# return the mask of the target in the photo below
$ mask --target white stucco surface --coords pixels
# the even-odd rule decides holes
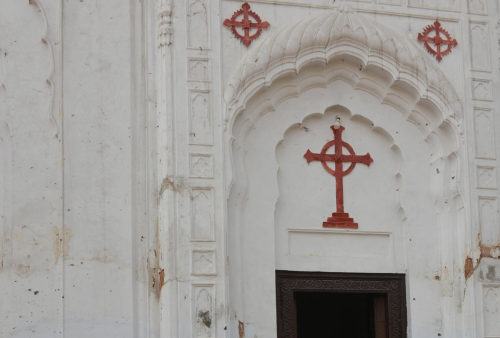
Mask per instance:
[[[408,337],[500,337],[500,222],[499,211],[500,90],[500,3],[495,0],[396,0],[340,1],[323,0],[249,1],[252,10],[271,26],[247,47],[222,23],[244,4],[237,0],[0,0],[0,338],[84,337],[257,338],[277,337],[275,270],[406,274]],[[317,153],[333,136],[330,127],[339,116],[345,129],[343,136],[358,154],[370,153],[374,161],[369,167],[359,163],[344,180],[345,208],[360,226],[355,230],[322,228],[322,223],[335,209],[335,180],[317,161],[308,165],[303,156],[307,149]],[[459,43],[440,63],[417,40],[418,33],[437,20]]]

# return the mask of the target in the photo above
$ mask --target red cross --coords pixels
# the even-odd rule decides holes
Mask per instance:
[[[423,34],[419,33],[418,38],[419,41],[424,42],[424,44],[429,53],[436,55],[436,59],[441,62],[442,56],[444,56],[451,52],[452,47],[457,46],[457,39],[452,39],[450,35],[445,29],[441,28],[441,25],[439,21],[435,21],[433,26],[429,25],[424,29]],[[431,37],[427,35],[435,29],[435,36]],[[431,41],[436,47],[436,52],[429,44]],[[447,48],[444,50],[440,49],[442,45],[447,45]],[[441,38],[440,33],[443,33],[446,39]]]
[[[344,213],[343,184],[343,177],[351,173],[357,163],[362,163],[368,166],[374,161],[368,152],[366,155],[356,155],[352,147],[347,143],[342,140],[342,133],[345,128],[341,125],[337,130],[334,126],[330,126],[334,134],[334,140],[327,142],[322,149],[320,154],[316,154],[308,150],[304,156],[307,160],[308,164],[313,161],[321,161],[325,170],[336,178],[336,203],[337,211],[328,218],[327,222],[323,222],[323,227],[348,228],[358,229],[358,224],[353,222],[353,218],[349,218],[349,213]],[[333,146],[335,146],[335,154],[327,154],[327,151]],[[327,165],[327,162],[335,162],[335,171]],[[343,171],[343,162],[351,163],[347,170]],[[350,155],[346,155],[342,153],[343,146],[347,149]]]
[[[256,39],[260,34],[263,28],[267,28],[271,25],[266,21],[262,22],[260,18],[257,14],[252,11],[249,11],[250,6],[248,3],[244,3],[241,9],[235,12],[231,18],[232,19],[226,19],[223,24],[228,27],[230,27],[234,35],[242,40],[245,45],[249,46],[252,40]],[[243,36],[237,32],[236,27],[242,27],[244,31],[244,36]],[[250,36],[250,29],[257,28],[257,32]],[[243,18],[242,21],[236,21],[236,18],[243,14]],[[252,22],[248,17],[252,17],[257,22]]]

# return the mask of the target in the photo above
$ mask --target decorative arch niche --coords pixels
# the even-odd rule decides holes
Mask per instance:
[[[229,287],[233,336],[238,334],[239,321],[245,324],[245,336],[271,337],[276,335],[276,315],[275,270],[392,273],[407,273],[408,298],[427,300],[419,304],[408,302],[408,321],[414,337],[436,336],[460,317],[456,305],[462,302],[462,262],[454,261],[452,257],[461,257],[466,241],[464,229],[465,214],[460,189],[465,178],[460,170],[463,161],[461,105],[451,85],[429,57],[417,49],[411,42],[382,26],[360,16],[342,5],[339,10],[302,21],[274,34],[251,50],[234,73],[226,90],[229,154],[234,179],[229,183],[228,223]],[[308,147],[318,150],[332,137],[330,127],[338,114],[346,128],[346,139],[360,155],[369,151],[375,161],[369,169],[358,164],[344,185],[351,214],[360,224],[359,230],[325,230],[321,226],[324,217],[335,210],[334,178],[318,166],[308,165],[302,157]],[[331,245],[341,236],[374,251],[365,255],[353,249],[347,254],[328,250],[328,245],[320,247],[317,236],[332,238]],[[364,215],[362,204],[371,198],[384,210],[376,215]],[[315,247],[319,252],[301,251],[301,243]],[[307,210],[311,210],[312,217],[300,217]],[[378,211],[372,206],[366,210]]]

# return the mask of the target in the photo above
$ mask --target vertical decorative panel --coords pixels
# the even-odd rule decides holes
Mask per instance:
[[[397,6],[401,5],[401,4],[400,0],[378,0],[378,3],[380,4],[395,5],[399,5]]]
[[[213,188],[192,188],[190,193],[191,213],[191,240],[196,241],[214,241],[214,197]]]
[[[212,134],[212,124],[211,101],[211,92],[207,90],[189,90],[189,132],[190,144],[195,145],[213,145]]]
[[[187,7],[187,32],[188,48],[193,49],[210,49],[210,29],[209,0],[190,0],[186,1]]]
[[[472,87],[473,99],[475,100],[492,101],[492,89],[491,82],[490,80],[480,79],[472,79]]]
[[[497,285],[483,285],[483,319],[484,337],[500,337],[500,287]]]
[[[473,71],[491,71],[490,60],[490,49],[489,36],[488,25],[485,23],[474,22],[470,22],[470,39],[471,43],[470,46],[471,50],[472,68]]]
[[[190,154],[189,157],[190,173],[190,177],[197,178],[213,178],[213,158],[211,154]]]
[[[476,150],[476,157],[481,158],[495,159],[494,124],[494,118],[492,109],[480,108],[475,108],[474,111],[475,128]]]
[[[188,58],[188,81],[197,82],[211,82],[211,66],[209,58]]]
[[[453,11],[459,11],[460,7],[460,3],[459,0],[409,0],[408,2],[408,6],[411,7],[437,9]]]
[[[487,12],[487,4],[486,0],[468,0],[468,7],[469,13],[476,14],[485,15]]]
[[[477,166],[476,169],[477,184],[477,188],[490,189],[496,189],[497,187],[497,177],[496,169],[495,167],[487,166]]]
[[[192,331],[192,337],[197,338],[210,338],[215,337],[215,317],[214,319],[215,309],[215,284],[193,284],[192,289],[193,326]]]
[[[481,236],[481,240],[482,244],[489,245],[496,245],[499,239],[500,227],[498,221],[498,203],[496,197],[479,197],[479,224]]]
[[[500,62],[500,20],[499,20],[496,25],[497,40],[498,52],[499,64]]]
[[[216,256],[214,250],[194,250],[192,253],[192,275],[198,275],[203,276],[216,275]]]

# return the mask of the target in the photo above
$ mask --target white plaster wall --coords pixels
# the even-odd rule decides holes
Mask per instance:
[[[69,237],[66,241],[68,249],[64,261],[64,332],[69,336],[105,335],[118,337],[133,336],[134,331],[133,306],[133,285],[135,281],[135,273],[133,269],[132,244],[133,225],[131,216],[132,204],[132,144],[131,139],[132,113],[130,97],[131,89],[131,45],[130,27],[130,5],[125,6],[118,1],[66,3],[64,9],[63,34],[63,106],[65,176],[64,187],[64,218]]]
[[[135,47],[141,46],[141,32],[144,28],[141,5],[134,2],[112,1],[32,1],[1,1],[0,58],[2,192],[1,301],[0,337],[132,337],[153,335],[159,330],[156,323],[149,328],[149,319],[154,322],[158,312],[157,305],[152,315],[148,315],[148,302],[155,303],[158,288],[148,287],[150,277],[160,277],[155,269],[148,274],[149,231],[143,208],[148,198],[140,184],[147,185],[147,170],[134,162],[144,160],[146,137],[144,132],[147,116],[141,94],[143,90],[140,61],[146,50],[139,49],[139,58],[135,53]],[[131,30],[137,20],[138,32]]]
[[[46,18],[36,4],[30,5],[26,2],[3,2],[1,6],[9,9],[1,14],[1,80],[2,156],[2,174],[3,178],[2,211],[1,300],[2,308],[1,327],[2,337],[39,337],[56,336],[60,330],[59,315],[62,309],[62,283],[60,278],[62,250],[59,236],[62,232],[61,221],[62,171],[59,143],[59,131],[50,108],[53,85],[45,80],[52,76],[51,67],[52,58],[49,46],[42,42]],[[57,18],[56,7],[48,6],[46,14]]]
[[[249,267],[244,257],[228,249],[240,236],[231,220],[230,190],[237,164],[232,156],[232,126],[222,94],[233,70],[250,49],[241,44],[222,24],[243,2],[232,0],[105,0],[0,0],[0,114],[2,211],[0,287],[1,337],[244,337],[262,336],[251,327],[256,324],[241,311],[244,288],[229,289],[233,278]],[[433,335],[443,326],[450,337],[479,337],[500,335],[495,324],[496,309],[493,295],[498,294],[500,264],[491,252],[498,243],[498,165],[499,119],[498,2],[482,0],[448,2],[444,0],[375,0],[350,2],[354,9],[414,41],[421,29],[438,18],[459,44],[439,65],[460,98],[465,121],[461,137],[462,157],[449,156],[435,162],[435,166],[462,178],[462,197],[456,195],[447,200],[457,213],[439,213],[441,260],[430,267],[416,256],[417,280],[442,296],[440,300],[443,314],[428,314],[436,321],[421,331]],[[338,7],[325,0],[285,1],[250,1],[253,10],[272,25],[258,39],[263,39],[292,23]],[[292,267],[272,250],[260,253],[262,258]],[[425,231],[408,230],[405,236],[425,242]],[[443,262],[451,262],[455,279],[449,280],[444,277]],[[434,178],[435,184],[455,192],[454,183]],[[275,148],[292,122],[284,127],[269,153],[275,159]],[[429,257],[434,256],[434,245],[428,240]],[[416,215],[406,208],[407,223]],[[438,323],[441,318],[456,318],[455,322]],[[458,279],[471,269],[474,277]],[[274,209],[279,190],[275,184],[276,197],[269,208]],[[192,236],[197,230],[212,236]],[[440,272],[441,282],[430,277]],[[356,171],[370,171],[358,164]],[[439,198],[437,203],[443,207],[445,198]],[[354,218],[365,224],[362,214]],[[265,319],[272,326],[272,314]]]

